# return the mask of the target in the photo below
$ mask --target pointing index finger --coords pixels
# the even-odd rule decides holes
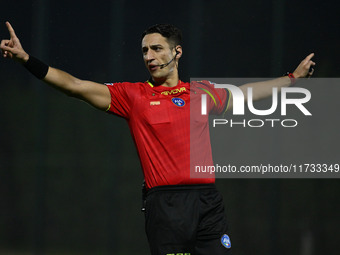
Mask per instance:
[[[15,38],[16,36],[15,32],[13,28],[9,22],[7,20],[6,25],[7,26],[10,36],[12,37],[10,38]]]
[[[314,53],[309,54],[306,58],[306,61],[312,60],[311,59],[314,55]]]

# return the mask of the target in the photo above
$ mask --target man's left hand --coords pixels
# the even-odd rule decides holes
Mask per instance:
[[[314,72],[314,68],[313,67],[317,64],[311,60],[314,56],[314,53],[311,53],[303,60],[295,70],[293,73],[294,77],[297,78],[304,78],[312,76]]]

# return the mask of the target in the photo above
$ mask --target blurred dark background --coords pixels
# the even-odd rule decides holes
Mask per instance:
[[[9,60],[0,59],[0,254],[149,254],[144,229],[144,219],[140,209],[140,190],[143,177],[136,152],[125,120],[98,111],[83,103],[63,95],[31,76],[23,67]],[[78,77],[99,82],[132,81],[143,81],[149,78],[143,64],[140,46],[140,34],[148,27],[156,23],[173,23],[182,29],[184,54],[180,63],[181,79],[186,81],[193,77],[276,77],[293,70],[306,55],[315,51],[316,70],[315,77],[339,77],[340,70],[339,59],[339,3],[335,1],[294,1],[290,0],[228,1],[203,0],[189,1],[125,1],[121,0],[71,1],[61,0],[9,1],[1,0],[0,17],[0,39],[8,38],[5,21],[10,21],[26,51],[55,67],[65,70]],[[336,179],[306,179],[286,180],[224,179],[216,182],[223,194],[229,220],[234,254],[297,254],[301,255],[334,254],[339,251],[339,212],[340,182]]]

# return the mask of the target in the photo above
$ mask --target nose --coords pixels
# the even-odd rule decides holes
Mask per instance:
[[[153,55],[152,51],[148,50],[148,51],[144,53],[144,59],[147,61],[153,60],[154,59],[154,55]]]

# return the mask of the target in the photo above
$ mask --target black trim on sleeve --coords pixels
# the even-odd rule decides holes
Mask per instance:
[[[231,95],[230,91],[226,88],[223,88],[226,90],[227,96],[226,102],[223,110],[223,114],[227,114],[226,113],[228,110],[230,101]]]

